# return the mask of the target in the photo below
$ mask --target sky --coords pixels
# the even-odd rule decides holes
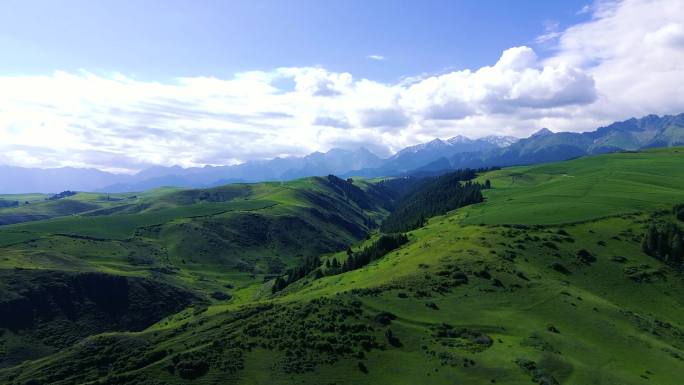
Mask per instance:
[[[381,156],[436,137],[506,135],[524,137],[545,126],[554,131],[587,131],[614,121],[647,114],[684,113],[684,2],[677,0],[573,1],[233,1],[60,1],[6,0],[0,3],[0,164],[34,167],[94,167],[109,171],[130,173],[154,165],[194,166],[231,164],[279,156],[299,156],[328,149],[365,147]]]

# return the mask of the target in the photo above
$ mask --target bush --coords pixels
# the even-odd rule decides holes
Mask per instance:
[[[577,252],[578,257],[581,262],[586,264],[590,264],[596,261],[596,257],[589,252],[589,251],[585,249],[582,249]]]
[[[561,264],[557,262],[556,262],[551,265],[551,267],[552,269],[563,274],[568,275],[572,273],[566,268],[566,267]]]
[[[394,347],[400,347],[403,345],[402,344],[398,338],[394,335],[391,329],[388,329],[385,333],[385,335],[389,344]]]
[[[189,353],[178,355],[173,357],[174,368],[174,372],[178,374],[181,378],[191,380],[204,376],[208,372],[209,368],[207,361],[204,356]]]
[[[684,221],[684,204],[678,204],[673,207],[673,212],[678,220],[680,221]]]
[[[211,297],[217,300],[229,300],[233,297],[229,294],[224,292],[218,291],[214,291],[211,295]]]
[[[389,312],[382,312],[378,314],[374,317],[375,321],[383,325],[389,325],[396,317],[395,315]]]

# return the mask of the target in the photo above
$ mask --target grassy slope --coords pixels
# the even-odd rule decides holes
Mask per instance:
[[[471,224],[481,223],[488,224],[514,223],[519,224],[554,224],[588,220],[618,214],[657,208],[669,208],[672,201],[684,201],[684,173],[681,169],[684,162],[684,149],[675,148],[636,153],[613,154],[582,158],[573,161],[533,166],[508,168],[489,173],[479,179],[490,178],[496,188],[488,192],[489,202],[470,208],[465,222]]]
[[[365,221],[367,214],[381,214],[362,210],[343,196],[334,192],[324,178],[309,178],[289,183],[269,183],[249,185],[233,185],[203,190],[176,190],[162,189],[129,197],[121,201],[80,214],[0,227],[0,269],[8,273],[16,269],[57,270],[67,272],[102,272],[117,275],[149,278],[191,290],[210,301],[234,303],[251,300],[249,286],[258,286],[272,269],[282,269],[297,263],[302,256],[342,249],[364,237],[368,230]],[[44,349],[34,353],[31,333],[4,333],[0,330],[0,368],[4,365],[4,352],[11,351],[10,360],[44,354]],[[23,293],[3,292],[0,283],[0,305]],[[233,299],[209,296],[215,292],[230,293],[240,291]],[[98,200],[93,194],[79,193],[73,200]],[[47,286],[54,285],[46,275],[41,284]]]
[[[137,200],[137,196],[132,194],[111,194],[89,193],[82,192],[69,197],[56,200],[47,200],[51,195],[39,194],[24,194],[0,195],[0,199],[4,199],[19,202],[19,206],[8,208],[0,208],[0,225],[12,224],[26,222],[37,221],[46,219],[83,213],[89,211],[123,205]]]
[[[99,214],[98,210],[83,214],[0,227],[0,246],[5,247],[0,263],[0,267],[49,268],[83,270],[86,263],[90,269],[113,271],[124,274],[161,267],[202,268],[218,270],[223,272],[236,271],[231,263],[243,256],[280,256],[286,264],[293,264],[297,255],[323,247],[340,248],[357,240],[359,236],[339,228],[339,224],[324,222],[310,213],[313,208],[347,217],[353,226],[364,227],[359,223],[365,213],[332,193],[321,179],[312,178],[288,183],[271,183],[230,186],[206,190],[156,191],[135,197],[133,203],[127,202],[127,211]],[[268,249],[274,245],[271,239],[262,239],[260,243],[240,236],[240,232],[254,231],[265,232],[264,227],[287,223],[289,218],[301,218],[309,228],[292,227],[286,230],[294,236],[310,237],[315,233],[319,238],[297,252]],[[329,207],[321,208],[307,196],[301,196],[302,190],[325,198]],[[235,224],[234,233],[220,232],[219,224]],[[213,193],[219,200],[200,199],[198,191]],[[224,255],[226,250],[232,251],[235,255]]]
[[[251,285],[235,292],[237,301],[214,305],[202,312],[184,311],[151,327],[147,332],[96,337],[56,355],[0,373],[5,382],[22,383],[31,378],[48,378],[55,383],[60,375],[80,384],[105,378],[95,368],[103,366],[101,359],[112,353],[106,346],[119,346],[117,363],[110,366],[110,383],[122,383],[353,384],[363,383],[386,384],[516,384],[536,382],[571,384],[679,384],[684,373],[684,286],[681,275],[641,252],[640,237],[653,211],[684,201],[684,172],[681,148],[637,154],[615,154],[548,165],[505,169],[481,177],[491,179],[494,189],[488,192],[487,202],[431,219],[426,227],[411,232],[411,243],[363,269],[314,281],[310,279],[288,288],[283,294],[272,298],[268,285]],[[188,353],[210,363],[208,372],[189,382],[166,370]],[[441,338],[434,333],[442,322],[468,330],[471,335],[488,335],[492,346],[463,337]],[[350,351],[342,349],[333,354],[321,347],[332,340],[343,340]],[[398,317],[388,326],[378,322],[375,316],[385,310]],[[594,263],[582,263],[576,252],[584,248],[597,257]],[[389,327],[402,346],[391,345],[384,334]],[[370,338],[378,343],[365,350],[359,341]],[[523,228],[506,226],[511,223],[541,225]],[[551,267],[555,264],[566,267],[568,274]],[[254,312],[252,302],[267,306]],[[369,370],[367,374],[359,369],[359,361]],[[310,301],[323,297],[329,301]]]

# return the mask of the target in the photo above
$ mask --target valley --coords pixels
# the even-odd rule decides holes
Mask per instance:
[[[358,178],[313,177],[287,182],[233,184],[205,189],[161,189],[132,194],[81,193],[47,202],[43,196],[14,196],[30,204],[0,209],[8,224],[0,227],[0,310],[22,322],[0,322],[0,382],[10,384],[491,384],[680,384],[684,366],[684,287],[681,262],[670,256],[644,252],[644,235],[653,223],[684,228],[675,206],[684,202],[684,148],[670,148],[589,156],[561,162],[479,171],[471,181],[454,173],[439,177]],[[430,214],[403,231],[406,239],[381,248],[383,221],[404,210],[406,219]],[[440,205],[445,186],[460,186],[449,197],[457,196],[468,183],[482,197]],[[275,290],[276,280],[294,276],[298,278]]]

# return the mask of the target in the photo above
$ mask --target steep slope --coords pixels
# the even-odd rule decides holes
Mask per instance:
[[[342,250],[366,237],[385,213],[377,194],[367,194],[374,186],[340,179],[331,176],[284,183],[230,185],[201,190],[158,190],[116,201],[116,205],[51,219],[4,226],[0,230],[0,312],[12,315],[0,321],[0,366],[14,365],[23,360],[40,357],[71,345],[83,337],[108,331],[141,330],[165,316],[181,310],[191,304],[236,302],[250,297],[230,293],[267,279],[309,256]],[[73,196],[81,200],[98,195],[78,194]]]
[[[174,314],[199,301],[198,297],[187,290],[153,280],[135,277],[126,277],[100,273],[76,273],[38,269],[13,271],[0,269],[0,312],[5,315],[0,319],[0,329],[3,333],[0,343],[0,367],[14,366],[24,360],[37,358],[70,346],[87,336],[109,331],[140,331],[169,315]]]
[[[233,294],[250,293],[249,300],[213,305],[203,311],[188,310],[171,316],[142,332],[96,336],[44,359],[0,371],[0,381],[12,384],[38,383],[159,384],[267,383],[276,384],[415,384],[419,383],[442,384],[642,384],[679,385],[684,357],[684,301],[679,294],[684,288],[681,272],[642,251],[642,236],[654,219],[684,226],[671,212],[672,205],[682,202],[684,186],[683,150],[673,149],[652,152],[605,155],[542,166],[499,170],[480,176],[494,187],[484,191],[486,201],[430,219],[425,226],[408,233],[409,242],[367,265],[341,274],[322,276],[313,273],[273,295],[269,283],[249,285]],[[323,256],[324,260],[344,260],[348,251]],[[349,252],[354,253],[374,242],[374,238],[356,244]],[[606,164],[606,171],[595,170],[597,164]],[[543,206],[539,211],[532,210],[535,202]],[[618,186],[627,186],[620,196]]]
[[[23,267],[33,267],[32,260],[39,255],[38,266],[62,266],[72,264],[81,270],[84,262],[105,263],[109,268],[124,271],[154,268],[182,265],[213,266],[220,270],[238,270],[246,273],[265,272],[264,259],[274,258],[285,264],[294,262],[296,257],[341,249],[365,236],[370,229],[377,226],[375,217],[381,215],[382,205],[352,183],[332,177],[314,178],[285,183],[268,183],[252,185],[231,185],[202,190],[180,190],[145,194],[118,206],[91,211],[84,214],[0,227],[0,245],[7,245],[4,252]]]

